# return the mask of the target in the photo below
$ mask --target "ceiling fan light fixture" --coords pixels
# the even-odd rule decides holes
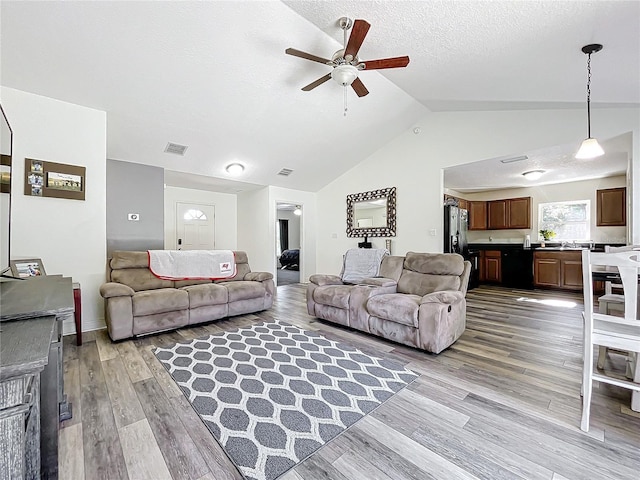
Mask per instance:
[[[333,79],[342,86],[349,86],[355,81],[358,76],[358,70],[355,66],[346,64],[336,66],[331,73],[331,78]]]
[[[241,163],[233,162],[235,163],[231,163],[225,167],[225,169],[230,175],[234,175],[234,176],[242,174],[244,172],[245,168]]]
[[[604,154],[604,151],[595,138],[591,137],[590,106],[590,98],[591,92],[590,88],[591,82],[591,55],[598,52],[603,49],[603,44],[589,44],[582,47],[581,51],[588,56],[587,65],[587,110],[588,132],[588,136],[582,143],[580,148],[574,157],[577,159],[588,159],[595,158]]]
[[[546,173],[544,170],[533,170],[532,171],[528,171],[521,174],[528,180],[532,180],[530,181],[536,180],[542,177],[543,174]]]

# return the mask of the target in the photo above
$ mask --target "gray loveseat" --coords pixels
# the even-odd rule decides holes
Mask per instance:
[[[234,252],[237,271],[235,278],[221,280],[185,280],[179,281],[163,280],[154,276],[149,269],[147,252],[115,251],[108,265],[108,281],[100,287],[100,292],[105,301],[105,318],[110,338],[115,340],[197,324],[235,315],[257,312],[272,307],[275,288],[272,274],[264,272],[251,272],[246,253],[241,251]]]
[[[337,275],[312,275],[307,291],[307,308],[310,315],[383,337],[387,339],[438,354],[457,340],[464,331],[466,323],[466,296],[471,264],[458,254],[441,254],[408,252],[406,257],[394,256],[383,256],[378,277],[365,279],[358,285],[345,285]]]

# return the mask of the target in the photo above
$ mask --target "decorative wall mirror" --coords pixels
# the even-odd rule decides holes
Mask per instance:
[[[347,198],[347,237],[391,237],[396,236],[396,187],[388,188],[348,195]]]

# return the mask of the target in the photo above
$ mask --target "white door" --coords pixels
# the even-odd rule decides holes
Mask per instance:
[[[215,226],[214,221],[215,209],[214,205],[196,204],[176,202],[176,249],[181,250],[215,250]]]

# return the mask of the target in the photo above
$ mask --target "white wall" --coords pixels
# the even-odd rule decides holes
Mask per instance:
[[[346,238],[346,198],[348,194],[389,187],[397,187],[397,236],[392,239],[392,252],[401,255],[409,251],[443,251],[442,168],[501,156],[514,155],[543,148],[575,142],[576,151],[584,136],[584,110],[475,112],[449,112],[429,114],[417,123],[423,132],[416,136],[410,129],[318,192],[317,270],[322,273],[335,273],[340,271],[340,261],[345,250],[357,246],[358,239]],[[640,108],[626,108],[622,109],[596,109],[592,116],[595,136],[608,139],[631,131],[633,136],[631,187],[629,193],[634,212],[640,212]],[[640,242],[640,221],[631,226],[635,244]],[[370,239],[376,248],[384,248],[384,238]],[[432,237],[429,233],[432,228],[436,233]]]
[[[105,281],[106,257],[106,112],[96,110],[1,86],[2,102],[14,132],[12,176],[12,207],[11,248],[12,258],[41,257],[48,274],[61,274],[81,283],[82,295],[83,330],[91,330],[104,326],[103,302],[99,294],[99,287]],[[86,167],[86,201],[27,196],[23,194],[25,157]],[[65,326],[65,333],[76,330],[72,322]]]
[[[469,194],[456,192],[458,197],[470,200],[494,200],[510,198],[527,197],[532,197],[532,228],[528,230],[521,229],[474,231],[469,231],[468,236],[469,242],[488,242],[490,237],[496,242],[503,241],[521,243],[526,234],[531,235],[531,241],[535,243],[539,241],[538,210],[538,205],[542,203],[577,200],[590,200],[591,232],[591,240],[600,243],[626,243],[627,235],[627,227],[596,227],[597,212],[596,195],[596,190],[627,186],[626,176],[618,176],[600,179],[524,188],[516,188]]]
[[[237,198],[235,194],[230,194],[168,186],[164,190],[164,245],[165,249],[176,249],[176,203],[180,202],[211,205],[215,205],[215,248],[225,250],[237,250]]]
[[[272,240],[274,229],[270,223],[269,200],[269,188],[265,187],[258,190],[242,192],[237,195],[237,238],[238,250],[247,252],[250,267],[252,271],[258,271],[275,272],[275,254],[275,240]]]

